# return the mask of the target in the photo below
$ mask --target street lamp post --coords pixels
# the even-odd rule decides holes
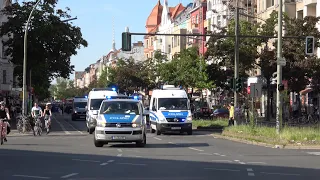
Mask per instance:
[[[26,23],[25,29],[24,40],[24,53],[23,70],[23,99],[22,108],[24,115],[27,115],[27,86],[26,82],[27,64],[27,39],[29,24],[33,13],[36,8],[40,2],[42,0],[37,0],[35,6],[34,4],[33,8],[30,13],[28,19]]]

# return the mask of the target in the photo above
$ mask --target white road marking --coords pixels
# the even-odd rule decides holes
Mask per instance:
[[[205,155],[211,155],[213,154],[207,153],[200,153],[198,154]]]
[[[154,139],[161,140],[163,139],[157,138],[159,137],[154,137]]]
[[[65,129],[65,128],[59,120],[57,120],[57,118],[53,116],[52,119],[56,121],[64,132],[66,134],[72,134],[70,132]]]
[[[202,152],[203,150],[191,147],[189,147],[189,149]]]
[[[82,134],[84,133],[80,131],[76,128],[70,123],[67,121],[65,121],[70,127],[81,134]]]
[[[264,172],[260,172],[261,174],[274,175],[281,175],[294,176],[300,176],[300,174],[294,174],[282,173],[278,173]]]
[[[247,168],[248,176],[255,176],[254,172],[253,174],[253,169],[251,168]]]
[[[214,162],[227,162],[231,163],[233,161],[229,160],[211,160]]]
[[[316,155],[320,156],[320,152],[307,152],[307,153],[312,155]]]
[[[247,164],[244,162],[239,162],[239,164]]]
[[[27,178],[40,179],[50,179],[50,177],[46,177],[36,176],[22,175],[12,175],[15,177],[22,177]]]
[[[73,173],[63,176],[60,177],[63,179],[64,179],[74,176],[78,175],[80,173]]]
[[[116,155],[119,157],[120,157],[123,155],[121,154]]]
[[[241,170],[229,169],[224,169],[210,168],[206,168],[204,169],[211,170],[224,171],[229,171],[238,172]]]
[[[104,166],[110,164],[108,163],[102,163],[99,165]]]
[[[267,164],[264,162],[247,162],[247,164]]]
[[[72,159],[73,161],[77,161],[88,162],[92,162],[99,163],[101,161],[89,160],[76,159]]]
[[[225,157],[227,155],[221,155],[219,156]]]
[[[218,153],[214,153],[214,155],[220,156],[220,154]]]
[[[118,163],[116,164],[127,165],[132,165],[141,166],[145,166],[147,164],[142,164],[128,163]]]
[[[170,142],[167,143],[171,144],[175,144],[176,143]]]
[[[114,160],[109,160],[106,162],[110,163],[115,161]]]
[[[120,149],[117,149],[117,151],[122,152],[124,152]]]
[[[239,162],[241,160],[234,160],[235,162]]]

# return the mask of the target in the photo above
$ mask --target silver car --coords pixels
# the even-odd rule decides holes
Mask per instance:
[[[107,99],[102,102],[99,111],[97,119],[97,124],[95,128],[94,139],[94,145],[97,147],[101,147],[105,144],[112,142],[135,142],[137,146],[142,147],[146,146],[146,134],[147,130],[146,123],[146,114],[144,111],[143,105],[140,100],[134,99]]]

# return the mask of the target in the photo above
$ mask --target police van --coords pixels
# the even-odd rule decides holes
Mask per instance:
[[[146,144],[146,134],[147,130],[144,110],[142,102],[136,96],[132,97],[126,97],[108,96],[101,104],[97,120],[97,124],[95,129],[94,138],[94,145],[97,147],[101,147],[105,144],[113,142],[135,142],[138,147],[144,147]]]
[[[160,135],[164,132],[169,131],[178,131],[182,133],[186,131],[188,135],[192,135],[192,116],[190,108],[190,102],[188,98],[187,93],[181,88],[177,88],[172,85],[163,85],[161,89],[156,89],[152,91],[152,96],[150,101],[149,114],[151,126],[151,132]]]
[[[86,121],[87,131],[91,134],[94,132],[96,124],[96,119],[98,115],[99,109],[102,102],[104,100],[109,96],[117,96],[118,94],[115,88],[94,88],[89,92],[88,97],[88,102],[86,108]]]
[[[74,121],[78,119],[84,119],[85,121],[86,117],[86,108],[88,100],[87,96],[83,96],[85,97],[74,97],[72,103],[72,121]]]

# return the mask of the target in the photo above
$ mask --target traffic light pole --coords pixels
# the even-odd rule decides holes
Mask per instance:
[[[238,6],[239,2],[240,1],[236,0],[236,5],[235,22],[235,52],[234,69],[234,78],[236,82],[239,77],[239,39],[239,8]],[[234,93],[234,108],[236,109],[238,106],[238,93],[235,88]],[[238,113],[236,113],[234,117],[235,117],[234,122],[235,126],[237,123],[238,117]]]
[[[279,134],[281,129],[282,121],[282,102],[281,93],[279,89],[279,85],[282,84],[282,65],[278,62],[282,61],[282,29],[283,24],[282,20],[283,4],[283,0],[280,0],[278,14],[278,25],[277,52],[277,95],[276,99],[277,101],[276,106],[277,110],[276,123],[276,130],[277,134]]]

